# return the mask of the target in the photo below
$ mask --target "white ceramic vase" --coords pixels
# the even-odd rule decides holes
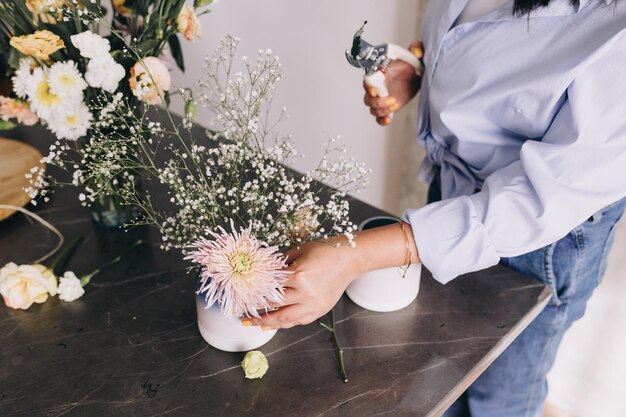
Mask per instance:
[[[256,326],[245,327],[241,324],[240,319],[236,317],[229,319],[224,316],[216,304],[207,309],[205,300],[203,295],[196,295],[196,303],[198,326],[200,333],[205,341],[210,345],[220,350],[230,352],[244,352],[256,349],[263,345],[273,338],[278,330],[271,330],[263,331],[260,327]]]
[[[409,267],[404,277],[398,267],[377,270],[369,272],[354,280],[346,289],[346,293],[351,300],[364,309],[379,312],[388,312],[400,310],[411,304],[418,296],[421,274],[421,264],[414,264]],[[398,219],[380,216],[365,220],[359,227],[359,231],[389,224],[396,223]]]

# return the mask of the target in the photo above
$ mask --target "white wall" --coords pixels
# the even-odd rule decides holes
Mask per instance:
[[[392,211],[397,211],[398,185],[403,155],[400,145],[406,140],[413,141],[415,136],[414,121],[409,121],[408,114],[415,113],[415,103],[396,119],[392,128],[382,128],[376,124],[363,104],[362,72],[349,66],[344,56],[344,50],[351,45],[352,36],[365,19],[369,21],[365,38],[375,43],[391,42],[406,46],[417,38],[418,12],[420,1],[394,0],[316,0],[223,0],[212,7],[212,13],[202,17],[204,37],[194,43],[183,41],[187,70],[185,75],[175,72],[174,85],[189,85],[199,78],[202,57],[211,53],[222,36],[232,34],[241,38],[240,55],[255,56],[258,49],[271,48],[283,64],[283,79],[279,85],[275,100],[277,108],[286,106],[291,117],[281,126],[284,132],[293,134],[298,149],[310,158],[304,160],[298,169],[304,170],[312,168],[321,152],[321,142],[329,135],[339,134],[347,145],[349,154],[366,163],[373,171],[370,187],[357,196],[371,204]],[[200,112],[198,122],[203,123],[203,116]]]

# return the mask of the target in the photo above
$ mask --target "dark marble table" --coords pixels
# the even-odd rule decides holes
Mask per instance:
[[[280,332],[263,348],[271,366],[263,380],[245,380],[240,365],[244,354],[220,352],[205,344],[196,327],[193,281],[186,274],[186,265],[176,253],[163,253],[159,248],[160,237],[152,230],[140,227],[127,232],[94,228],[87,209],[78,205],[73,191],[58,192],[50,203],[33,210],[60,229],[68,239],[81,233],[85,238],[67,267],[79,275],[88,273],[116,256],[138,239],[145,241],[130,256],[93,279],[84,297],[70,304],[54,299],[23,312],[0,306],[0,416],[295,416],[439,416],[542,310],[551,294],[544,286],[500,266],[459,278],[445,286],[436,282],[424,271],[418,300],[408,307],[395,313],[372,313],[359,308],[344,296],[336,308],[337,326],[350,379],[346,385],[340,379],[330,333],[315,323]],[[54,235],[18,214],[0,223],[0,266],[7,262],[28,263],[45,252],[56,243]],[[355,201],[352,214],[357,221],[382,212],[370,206]],[[43,149],[47,140],[40,130],[13,132]]]

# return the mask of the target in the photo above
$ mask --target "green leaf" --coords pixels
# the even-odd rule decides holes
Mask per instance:
[[[210,5],[213,1],[214,0],[194,0],[194,7],[195,9]]]
[[[139,50],[141,55],[145,56],[149,56],[154,55],[155,49],[159,46],[160,42],[159,40],[155,39],[147,39],[134,46],[138,50]]]
[[[168,14],[169,18],[175,21],[180,14],[185,3],[184,0],[183,1],[179,1],[179,2],[174,4],[172,8],[170,9]]]
[[[7,63],[11,68],[15,69],[19,68],[19,61],[21,57],[19,52],[16,50],[12,48],[9,52]]]
[[[170,48],[171,53],[177,65],[183,72],[185,71],[184,62],[181,46],[177,35],[173,35],[168,39],[168,43]]]
[[[0,120],[0,131],[5,130],[10,130],[16,127],[17,125],[14,123],[13,122]]]

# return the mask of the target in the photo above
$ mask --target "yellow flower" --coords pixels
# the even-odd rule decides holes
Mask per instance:
[[[46,107],[51,107],[58,104],[62,101],[57,95],[53,94],[50,90],[49,82],[47,76],[35,86],[35,99],[42,105]]]
[[[125,5],[126,0],[112,0],[112,3],[113,7],[117,13],[122,14],[120,15],[128,16],[132,14],[131,10],[127,7]]]
[[[268,362],[264,354],[260,351],[249,351],[246,355],[242,363],[242,367],[245,373],[245,378],[251,379],[260,378],[264,376],[267,371],[269,367]]]
[[[188,41],[193,41],[197,39],[201,36],[201,25],[197,16],[193,8],[188,5],[184,5],[177,19],[177,25],[178,29]]]
[[[0,294],[4,298],[5,306],[16,309],[27,309],[34,303],[44,303],[50,295],[54,296],[57,292],[57,279],[50,269],[40,264],[28,265],[17,265],[11,262],[0,270]]]
[[[48,61],[51,54],[65,47],[63,40],[57,35],[47,30],[39,30],[32,34],[16,37],[12,37],[9,44],[23,54],[28,55],[43,61]]]

